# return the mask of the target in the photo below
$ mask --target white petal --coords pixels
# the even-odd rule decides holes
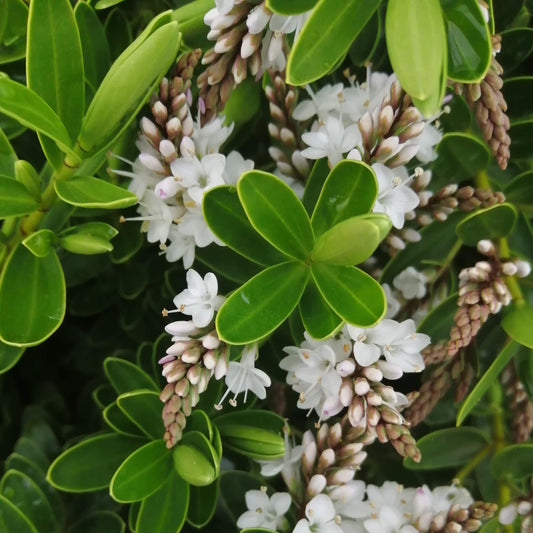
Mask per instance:
[[[354,343],[354,356],[357,362],[362,366],[369,366],[374,363],[379,359],[380,355],[380,349],[374,344],[369,344],[358,341]]]

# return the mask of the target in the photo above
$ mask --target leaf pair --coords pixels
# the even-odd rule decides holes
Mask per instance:
[[[259,171],[246,172],[240,179],[236,189],[228,186],[214,188],[206,193],[203,204],[204,216],[212,231],[233,250],[266,268],[234,292],[221,308],[217,316],[217,329],[222,339],[233,344],[245,344],[262,338],[275,330],[300,302],[300,311],[305,327],[313,337],[322,338],[331,335],[345,320],[363,327],[370,327],[384,315],[385,299],[381,287],[370,276],[353,266],[369,257],[390,229],[390,222],[386,216],[369,214],[377,195],[377,184],[372,169],[363,163],[343,160],[331,172],[324,183],[311,217],[291,189],[275,176]]]

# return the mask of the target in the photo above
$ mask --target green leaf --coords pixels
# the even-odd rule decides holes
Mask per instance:
[[[220,477],[209,485],[200,487],[192,485],[190,487],[190,501],[187,516],[187,521],[194,527],[199,529],[208,524],[215,512],[219,493]]]
[[[63,273],[57,254],[52,250],[44,257],[37,257],[20,243],[8,260],[0,281],[0,337],[4,342],[17,346],[32,346],[40,343],[50,336],[61,325],[65,312],[66,291]]]
[[[108,8],[123,2],[125,0],[98,0],[95,5],[95,9],[100,10]]]
[[[92,86],[94,90],[98,87],[110,67],[111,61],[109,48],[104,29],[92,7],[88,3],[82,2],[78,2],[74,9],[74,14],[80,35],[83,57],[83,62],[85,77],[88,83]]]
[[[302,202],[309,216],[311,216],[315,207],[324,185],[330,171],[328,162],[328,158],[324,158],[317,160],[314,164],[306,183],[303,195]]]
[[[220,461],[212,445],[203,434],[197,431],[192,431],[184,434],[181,441],[174,447],[173,454],[174,466],[179,476],[192,485],[203,486],[211,484],[219,476]]]
[[[494,476],[498,478],[505,478],[513,480],[520,480],[527,477],[530,477],[533,472],[533,444],[529,443],[509,445],[496,453],[491,462],[491,470]]]
[[[259,171],[252,170],[243,174],[237,184],[238,194],[246,214],[252,225],[264,238],[285,255],[299,259],[305,259],[313,247],[314,239],[312,228],[307,214],[302,204],[290,187],[274,175]]]
[[[423,437],[417,442],[417,446],[421,452],[422,458],[419,463],[415,463],[411,458],[407,457],[404,460],[404,466],[409,469],[414,470],[433,470],[461,466],[478,453],[488,445],[488,439],[482,431],[476,428],[470,427],[457,427],[438,430],[433,432]],[[453,442],[453,446],[449,445]]]
[[[159,393],[159,388],[150,376],[131,362],[123,359],[112,357],[107,357],[104,362],[104,370],[107,377],[118,394],[122,394],[139,389],[147,389]]]
[[[113,243],[114,247],[110,255],[111,262],[115,264],[120,264],[125,262],[132,258],[139,250],[144,242],[143,235],[136,224],[123,224],[116,238]]]
[[[483,78],[489,68],[492,56],[492,50],[489,31],[476,0],[465,0],[459,3],[452,0],[442,0],[441,4],[446,25],[448,49],[448,78],[463,83],[477,83]]]
[[[186,431],[198,431],[201,433],[212,443],[214,435],[213,431],[213,427],[209,418],[205,411],[200,410],[196,408],[187,419]]]
[[[162,533],[179,532],[185,521],[189,504],[189,487],[188,483],[176,475],[172,475],[161,488],[142,502],[137,521],[136,533]]]
[[[508,132],[513,140],[513,149],[512,156],[513,160],[529,160],[532,158],[531,149],[531,139],[533,135],[533,120],[529,119],[524,120],[517,120],[512,123],[509,132]]]
[[[53,509],[45,495],[33,480],[24,473],[14,470],[8,470],[0,482],[0,494],[11,502],[30,521],[39,533],[48,533],[56,531],[58,527]]]
[[[257,263],[267,266],[281,262],[286,259],[280,252],[261,237],[250,223],[239,199],[236,188],[228,186],[219,186],[206,192],[203,199],[203,213],[209,227],[227,246],[241,255]]]
[[[521,65],[524,61],[533,52],[533,29],[528,27],[521,27],[519,28],[509,28],[501,32],[502,44],[502,52],[498,56],[498,62],[503,65],[505,72],[509,71]]]
[[[511,341],[505,347],[496,357],[490,367],[476,384],[474,388],[467,397],[461,406],[457,415],[457,425],[460,425],[472,410],[482,398],[491,385],[495,383],[499,374],[516,353],[519,345],[515,342]]]
[[[2,15],[2,20],[0,24],[2,28],[0,32],[0,43],[2,42],[8,46],[19,41],[19,37],[24,37],[26,33],[27,20],[28,16],[28,8],[22,0],[9,0],[6,2],[2,2],[0,14]]]
[[[380,232],[380,228],[370,220],[362,216],[357,216],[342,221],[321,235],[317,240],[311,254],[312,261],[344,266],[359,264],[368,259],[376,249],[382,239],[382,234],[386,235],[388,231]],[[392,225],[388,216],[380,215],[390,231]]]
[[[533,171],[527,171],[520,174],[511,180],[505,189],[505,196],[507,201],[511,203],[520,210],[528,214],[533,214]]]
[[[35,527],[23,513],[12,503],[0,494],[0,530],[7,532],[26,533],[38,533]]]
[[[104,407],[102,414],[103,417],[108,426],[113,430],[119,433],[131,436],[143,437],[143,435],[139,428],[131,420],[119,407],[115,400]]]
[[[269,9],[275,13],[283,15],[294,15],[302,13],[312,9],[316,4],[318,0],[291,0],[291,2],[287,2],[286,0],[267,0],[266,5]]]
[[[237,130],[256,116],[259,111],[261,100],[261,85],[253,79],[248,78],[238,84],[236,88],[231,91],[228,99],[224,107],[224,123],[227,125],[234,123]],[[235,131],[232,133],[235,135]]]
[[[529,348],[533,348],[533,330],[531,326],[533,323],[533,307],[527,304],[521,305],[513,305],[508,313],[504,317],[501,324],[506,333],[517,342]]]
[[[68,533],[124,533],[125,529],[125,523],[119,515],[110,511],[96,511],[84,517],[73,525],[68,531]]]
[[[9,177],[15,177],[15,172],[14,167],[17,160],[17,156],[10,143],[7,137],[0,127],[0,174]]]
[[[121,410],[149,437],[153,439],[160,439],[164,433],[165,430],[162,419],[162,413],[163,405],[157,392],[147,391],[136,391],[122,394],[118,397],[117,402]]]
[[[219,336],[222,340],[231,344],[244,344],[253,342],[264,337],[276,329],[290,314],[297,304],[303,292],[309,276],[309,270],[302,264],[295,262],[288,262],[273,266],[256,275],[231,295],[222,306],[216,317],[216,325]]]
[[[86,208],[97,208],[114,209],[125,208],[134,205],[138,202],[137,196],[126,189],[112,184],[101,179],[90,177],[77,177],[67,181],[56,181],[54,186],[59,197],[68,204]]]
[[[333,335],[339,328],[343,324],[343,320],[333,311],[320,292],[313,279],[310,279],[300,300],[299,309],[303,324],[308,333],[315,339],[324,339]]]
[[[56,240],[55,234],[51,231],[46,229],[43,229],[31,234],[22,241],[22,243],[31,253],[37,257],[45,257],[50,251]]]
[[[49,137],[56,142],[63,151],[69,152],[72,144],[67,131],[61,120],[49,105],[39,96],[34,92],[23,85],[6,78],[0,78],[0,111],[15,119],[25,126]]]
[[[46,455],[37,442],[27,437],[23,436],[17,440],[13,451],[27,458],[40,468],[44,473],[48,468],[50,462]]]
[[[378,188],[374,171],[366,164],[358,161],[342,160],[332,169],[323,186],[311,219],[314,231],[317,238],[338,223],[358,215],[362,215],[371,211],[377,196]]]
[[[38,201],[40,202],[42,182],[41,178],[37,173],[35,169],[29,162],[22,160],[18,160],[14,162],[15,176],[18,181],[23,184],[27,191]]]
[[[27,86],[41,97],[57,114],[64,124],[71,139],[75,138],[79,132],[84,111],[84,80],[83,61],[80,38],[69,0],[35,0],[30,3],[28,24],[27,71]]]
[[[1,374],[7,371],[15,365],[21,357],[25,349],[22,347],[12,346],[0,341],[0,374]]]
[[[451,328],[454,324],[454,316],[458,309],[457,304],[458,294],[455,292],[443,300],[426,315],[418,324],[417,331],[426,334],[431,338],[433,343],[448,338]]]
[[[364,328],[370,327],[377,323],[384,315],[386,310],[386,301],[381,285],[370,276],[356,267],[341,266],[317,263],[311,265],[311,272],[320,292],[332,309],[336,313],[348,323]]]
[[[303,85],[316,80],[327,74],[346,53],[353,41],[380,5],[381,0],[346,0],[340,3],[336,0],[319,0],[312,13],[305,23],[289,55],[287,66],[287,83],[294,85]]]
[[[10,177],[4,176],[0,176],[0,218],[25,215],[35,211],[39,208],[39,204],[31,194],[27,190],[22,183]]]
[[[55,459],[48,472],[47,479],[53,486],[62,490],[72,492],[84,492],[102,489],[108,486],[116,470],[131,453],[147,442],[143,439],[113,433],[99,435],[89,438],[68,449]]]
[[[364,66],[367,62],[371,62],[373,56],[376,52],[381,41],[380,38],[383,33],[383,23],[381,13],[377,9],[352,43],[348,52],[348,56],[353,64],[360,67]]]
[[[445,26],[439,0],[426,0],[421,3],[417,0],[389,0],[386,16],[385,29],[388,53],[392,67],[403,89],[408,93],[424,115],[433,115],[441,105],[442,78],[446,76],[446,37]]]
[[[172,454],[166,447],[163,440],[155,440],[134,451],[120,466],[116,471],[110,483],[110,494],[116,501],[124,503],[139,501],[153,494],[168,478],[173,473],[172,466]]]
[[[469,215],[457,225],[456,232],[459,238],[467,245],[475,246],[479,240],[486,239],[492,239],[504,237],[511,233],[516,222],[517,217],[517,213],[514,207],[510,204],[504,203],[505,204],[496,205],[489,208],[480,210]]]

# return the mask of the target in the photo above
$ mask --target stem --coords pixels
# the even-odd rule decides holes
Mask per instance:
[[[460,471],[456,474],[455,479],[462,484],[464,480],[470,473],[493,449],[493,444],[491,443],[486,446],[475,455]]]

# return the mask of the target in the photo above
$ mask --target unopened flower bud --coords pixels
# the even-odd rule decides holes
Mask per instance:
[[[479,252],[484,255],[489,256],[493,256],[495,252],[495,248],[493,243],[489,240],[487,239],[483,239],[478,242],[476,247]]]

